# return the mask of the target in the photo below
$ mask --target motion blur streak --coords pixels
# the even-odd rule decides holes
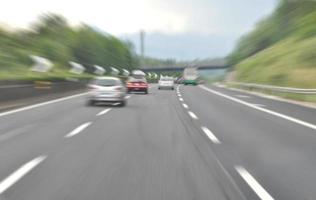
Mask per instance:
[[[86,123],[85,123],[81,125],[75,129],[65,136],[67,138],[68,138],[72,137],[76,135],[85,129],[89,126],[90,126],[92,122],[88,122]]]
[[[46,156],[41,156],[32,160],[21,167],[16,171],[0,183],[0,194],[2,194],[4,192],[14,184],[25,175],[39,164],[46,159]]]
[[[1,2],[0,10],[0,200],[126,200],[247,200],[316,200],[316,195],[316,94],[316,0],[245,0],[241,1],[221,0],[127,0],[87,1],[12,0]]]
[[[290,121],[301,125],[312,129],[316,130],[316,125],[291,117],[286,115],[263,108],[257,106],[246,102],[224,94],[208,88],[204,86],[199,86],[203,89],[210,92],[223,97],[231,100],[244,105],[270,114],[276,116]]]

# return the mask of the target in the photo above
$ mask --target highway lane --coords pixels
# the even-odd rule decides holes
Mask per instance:
[[[260,109],[264,104],[264,108],[291,117],[310,123],[315,122],[316,114],[316,110],[296,105],[255,96],[240,92],[231,91],[226,89],[212,86],[207,88],[199,87],[183,86],[180,90],[180,95],[187,108],[184,108],[194,113],[199,118],[198,123],[201,126],[206,126],[216,137],[221,142],[220,145],[213,145],[213,150],[221,162],[231,175],[248,199],[258,199],[260,195],[264,195],[252,181],[245,176],[245,171],[239,169],[240,165],[260,185],[269,196],[261,199],[306,199],[310,200],[316,198],[315,186],[316,182],[316,164],[315,160],[316,140],[316,130],[301,124],[246,105],[231,99],[238,99],[243,101],[252,105],[257,105]],[[222,95],[228,95],[228,98]],[[210,91],[221,92],[215,93]]]
[[[268,98],[263,97],[249,93],[247,93],[232,89],[228,89],[219,87],[215,87],[217,91],[221,92],[228,95],[248,102],[258,106],[261,107],[273,110],[283,114],[297,118],[313,124],[316,124],[315,109],[312,109],[308,107],[296,104],[290,103],[292,102],[281,101],[277,99],[276,98],[275,100],[273,96],[270,96],[264,95],[268,97]]]
[[[0,179],[2,180],[23,164],[37,156],[51,151],[57,148],[66,132],[70,132],[73,128],[86,121],[92,119],[98,111],[102,110],[102,108],[88,108],[84,106],[82,98],[74,98],[69,101],[64,101],[19,112],[3,116],[0,117],[0,134],[0,159],[2,164],[0,166]]]
[[[131,97],[126,108],[100,106],[96,107],[85,107],[85,96],[76,97],[6,115],[0,116],[0,200],[54,200],[65,199],[69,200],[104,199],[129,199],[133,200],[150,199],[189,199],[245,199],[238,187],[216,157],[207,138],[182,106],[174,91],[159,91],[154,87],[149,95],[136,94]]]
[[[0,114],[0,199],[4,200],[109,199],[189,199],[266,199],[315,199],[316,193],[313,189],[316,181],[315,162],[314,158],[316,133],[314,129],[298,122],[249,106],[254,105],[297,119],[310,124],[314,123],[315,110],[212,86],[202,87],[182,86],[175,91],[159,91],[154,84],[149,95],[133,94],[125,108],[103,106],[91,107],[85,106],[85,96],[76,96],[24,109],[14,113]]]

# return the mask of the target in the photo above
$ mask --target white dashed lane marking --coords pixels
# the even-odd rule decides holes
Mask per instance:
[[[76,135],[85,129],[90,125],[91,125],[92,122],[88,122],[86,123],[85,123],[81,125],[75,129],[65,136],[65,138],[68,138],[72,137]]]
[[[17,182],[24,176],[29,172],[43,161],[46,159],[46,156],[40,156],[30,161],[22,166],[17,170],[14,172],[1,182],[0,183],[0,195],[2,194],[13,185]]]
[[[188,105],[183,103],[184,104],[182,104],[184,108],[188,109],[189,108]]]
[[[102,111],[97,114],[96,116],[100,116],[105,114],[111,110],[112,109],[106,109]],[[113,103],[113,105],[114,105],[114,104]],[[118,104],[117,103],[117,105],[118,105]]]
[[[216,144],[220,144],[221,143],[215,135],[206,127],[201,127],[201,128],[205,134],[209,137],[212,142]]]
[[[189,111],[188,110],[189,115],[194,119],[198,119],[198,118],[193,112]]]
[[[254,191],[259,197],[260,199],[265,200],[274,200],[274,199],[259,183],[246,169],[240,166],[235,166],[235,168],[240,175],[246,182]]]

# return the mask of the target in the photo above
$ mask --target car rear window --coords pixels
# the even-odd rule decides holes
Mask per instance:
[[[148,81],[144,78],[139,78],[129,77],[128,80],[128,82],[142,82],[146,83]]]
[[[119,85],[122,83],[118,80],[112,79],[97,79],[93,81],[93,84],[101,86],[114,86]]]
[[[171,78],[162,78],[161,81],[173,81],[173,79]]]
[[[138,74],[134,74],[130,77],[132,78],[139,79],[145,79],[144,76],[145,75]]]

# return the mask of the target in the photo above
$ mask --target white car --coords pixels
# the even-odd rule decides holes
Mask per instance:
[[[158,85],[158,89],[160,90],[161,89],[170,89],[174,90],[174,79],[170,77],[164,77],[160,78]]]
[[[126,100],[125,98],[126,94],[126,90],[125,86],[122,81],[118,78],[112,77],[98,77],[91,81],[92,82],[88,85],[89,93],[88,100],[87,104],[91,106],[95,105],[97,103],[116,103],[121,106],[125,106],[126,104]]]

